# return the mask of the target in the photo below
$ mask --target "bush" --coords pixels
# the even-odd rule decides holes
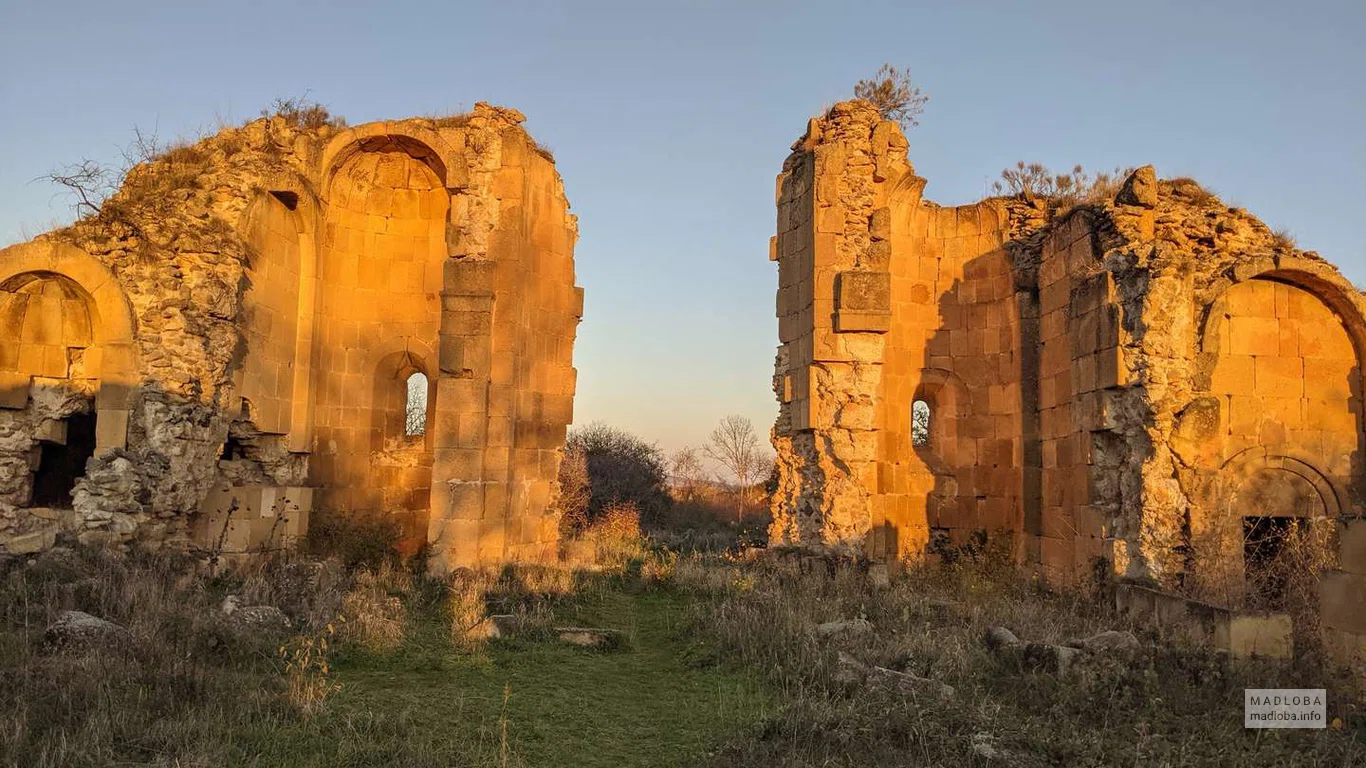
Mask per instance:
[[[899,69],[884,63],[873,78],[860,80],[854,87],[855,98],[867,101],[875,107],[884,119],[896,121],[905,130],[918,124],[917,116],[922,113],[928,98],[918,87],[913,86],[909,68]]]
[[[664,458],[659,447],[625,431],[598,422],[569,433],[567,444],[567,457],[581,452],[588,482],[588,501],[579,526],[595,524],[613,505],[632,504],[643,519],[648,520],[668,507],[671,501],[666,488],[667,477]],[[561,487],[581,482],[573,476],[577,470],[573,461],[562,462]]]
[[[341,560],[349,570],[364,567],[376,570],[385,565],[396,565],[400,559],[398,547],[402,537],[401,525],[393,519],[376,513],[355,513],[321,510],[314,512],[309,522],[308,532],[301,545],[301,551],[311,556],[322,558],[335,557]]]
[[[299,128],[314,130],[325,127],[336,129],[344,128],[347,124],[345,118],[332,115],[326,106],[309,100],[305,97],[284,99],[276,98],[269,107],[261,111],[261,116],[267,118],[278,117]]]
[[[1080,204],[1095,204],[1113,198],[1132,170],[1117,168],[1110,172],[1089,173],[1078,164],[1068,173],[1055,173],[1042,164],[1018,161],[1015,168],[1007,168],[1002,171],[1000,180],[994,182],[993,189],[997,195],[1014,195],[1045,198],[1055,202],[1060,209]]]

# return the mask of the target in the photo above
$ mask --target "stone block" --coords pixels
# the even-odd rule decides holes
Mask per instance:
[[[1360,634],[1366,634],[1366,609],[1363,609],[1363,595],[1366,595],[1366,575],[1339,570],[1325,573],[1321,578],[1319,586],[1320,609],[1323,625],[1330,628]]]
[[[97,454],[101,452],[126,446],[130,411],[121,409],[100,408],[97,413],[96,422],[96,450]]]
[[[1268,397],[1297,399],[1304,396],[1304,372],[1303,361],[1299,358],[1284,358],[1272,356],[1257,356],[1254,362],[1254,390],[1259,396]]]
[[[1293,623],[1291,617],[1285,614],[1268,614],[1264,615],[1234,615],[1230,617],[1228,628],[1228,649],[1234,658],[1248,658],[1255,657],[1286,660],[1293,658]]]
[[[0,409],[22,410],[27,407],[31,378],[30,374],[22,373],[0,372]]]
[[[1355,575],[1366,576],[1366,518],[1345,518],[1338,521],[1338,569]],[[1366,612],[1365,605],[1362,612]]]

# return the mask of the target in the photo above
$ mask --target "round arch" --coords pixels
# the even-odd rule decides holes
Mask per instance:
[[[99,388],[96,398],[97,426],[97,451],[126,445],[128,419],[138,375],[134,316],[128,299],[111,270],[86,252],[72,245],[47,238],[43,238],[0,250],[0,286],[11,286],[27,280],[29,274],[58,276],[68,281],[88,299],[93,344],[100,351]]]
[[[324,149],[321,159],[323,195],[328,196],[335,172],[351,157],[362,152],[392,150],[402,151],[430,166],[447,189],[458,189],[466,186],[468,171],[463,156],[456,152],[436,131],[405,122],[376,122],[344,130],[332,138]]]

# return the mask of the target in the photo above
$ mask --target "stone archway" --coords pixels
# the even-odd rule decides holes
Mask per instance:
[[[1359,505],[1357,487],[1362,465],[1362,323],[1358,307],[1337,282],[1321,275],[1283,267],[1257,272],[1232,285],[1208,305],[1198,340],[1198,384],[1204,384],[1203,428],[1189,430],[1180,451],[1198,470],[1189,517],[1188,585],[1205,598],[1226,604],[1280,610],[1285,591],[1286,556],[1299,558],[1294,567],[1303,579],[1327,555],[1326,522]]]
[[[77,247],[50,240],[39,240],[0,250],[0,293],[8,294],[11,308],[16,307],[18,295],[39,296],[45,315],[30,321],[26,309],[24,323],[32,323],[32,346],[26,351],[21,348],[24,333],[8,334],[3,346],[14,346],[14,365],[0,365],[0,407],[22,408],[34,377],[88,379],[95,386],[96,451],[126,446],[128,419],[137,378],[137,351],[134,342],[134,321],[129,302],[110,269]]]

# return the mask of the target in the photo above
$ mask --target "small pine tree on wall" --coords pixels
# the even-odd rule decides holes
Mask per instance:
[[[898,122],[904,131],[918,124],[918,117],[922,112],[929,97],[913,84],[909,68],[899,69],[888,63],[881,67],[873,78],[859,80],[854,87],[854,96],[873,105],[885,119]]]

